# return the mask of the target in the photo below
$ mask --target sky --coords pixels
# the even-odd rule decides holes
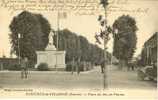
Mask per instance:
[[[158,6],[158,0],[127,0],[128,2],[128,4],[121,4],[115,3],[119,0],[112,0],[110,1],[115,1],[113,4],[109,5],[109,11],[107,19],[108,19],[108,25],[112,25],[115,20],[120,16],[124,14],[125,15],[129,14],[130,16],[134,17],[137,23],[138,30],[136,34],[137,34],[137,47],[136,52],[134,55],[136,56],[140,54],[142,47],[145,41],[149,39],[153,34],[154,33],[158,31],[158,12],[157,14]],[[95,44],[95,37],[94,39],[95,32],[99,32],[100,28],[99,22],[97,20],[99,13],[103,13],[101,10],[100,12],[93,15],[76,15],[73,13],[67,13],[67,17],[64,19],[60,19],[60,29],[62,29],[66,28],[78,34],[79,35],[85,36],[91,43]],[[16,16],[22,11],[17,11],[12,13],[6,8],[0,6],[0,56],[1,58],[4,53],[8,58],[10,55],[10,50],[11,46],[8,34],[10,34],[9,25],[14,16]],[[36,12],[34,13],[39,13],[43,15],[48,20],[51,25],[51,26],[53,29],[57,29],[57,13],[55,12],[45,12],[39,11],[41,12]],[[113,39],[111,38],[107,45],[109,53],[113,51]],[[133,10],[133,9],[137,11],[135,12],[130,12],[126,10]],[[116,6],[118,11],[113,11],[117,9],[112,8],[112,6],[114,7]],[[98,45],[98,46],[103,47],[103,43],[102,45]],[[125,1],[126,0],[123,0],[120,1]]]

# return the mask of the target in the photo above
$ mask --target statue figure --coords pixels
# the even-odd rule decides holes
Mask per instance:
[[[54,32],[52,30],[49,34],[49,39],[48,46],[47,44],[46,50],[56,50],[55,46],[54,45],[53,39],[54,35]]]
[[[55,45],[53,44],[54,42],[53,41],[54,33],[51,31],[49,35],[49,40],[48,44],[51,45]]]

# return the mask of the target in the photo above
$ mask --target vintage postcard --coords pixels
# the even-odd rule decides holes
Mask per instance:
[[[158,0],[0,0],[0,98],[13,97],[37,97],[60,98],[68,98],[70,97],[79,98],[106,99],[104,98],[113,99],[123,99],[156,100],[157,96],[157,48],[158,44],[157,40],[158,36]]]

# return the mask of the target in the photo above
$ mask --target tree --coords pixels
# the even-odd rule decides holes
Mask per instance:
[[[66,52],[66,61],[67,67],[66,69],[70,71],[71,70],[73,75],[73,71],[74,71],[76,67],[76,70],[78,70],[80,66],[81,65],[85,64],[85,61],[87,65],[94,64],[100,64],[98,63],[100,60],[102,55],[99,53],[104,51],[103,50],[97,46],[90,43],[89,42],[85,37],[81,36],[79,36],[75,33],[70,31],[71,30],[65,29],[64,30],[60,30],[58,33],[58,41],[59,39],[58,44],[59,50],[65,50]],[[57,38],[55,34],[54,39],[54,45],[56,46],[57,41],[56,43]]]
[[[136,34],[137,28],[135,19],[131,17],[128,15],[123,15],[116,20],[115,21],[113,25],[113,29],[116,30],[117,30],[117,34],[115,34],[114,39],[113,55],[118,59],[119,59],[120,63],[120,68],[122,68],[126,63],[127,65],[127,62],[131,60],[135,51],[136,47],[137,39]]]
[[[39,38],[41,39],[38,39],[40,43],[37,45],[39,46],[38,49],[40,50],[44,50],[45,49],[47,45],[49,40],[48,37],[51,30],[50,24],[46,18],[45,18],[40,14],[36,14],[37,17],[39,22],[40,22],[41,29],[41,33],[43,34],[39,34],[37,33],[38,36],[41,35]]]
[[[88,61],[89,55],[89,45],[90,45],[87,39],[82,36],[79,36],[80,42],[80,44],[82,44],[80,48],[81,48],[81,53],[82,51],[81,57],[81,61]]]
[[[18,56],[23,57],[28,57],[28,58],[31,62],[35,64],[36,62],[36,50],[44,50],[44,49],[48,43],[48,37],[50,30],[50,25],[49,23],[42,15],[38,14],[34,14],[27,11],[24,11],[17,16],[15,16],[11,22],[9,27],[11,32],[10,37],[12,48],[11,54],[12,52]],[[21,37],[18,40],[18,35],[19,33]],[[18,49],[18,45],[19,43],[19,47]],[[20,51],[20,56],[19,54]]]
[[[106,48],[107,43],[109,40],[109,33],[111,33],[107,31],[109,31],[109,29],[107,25],[107,12],[108,0],[100,0],[100,4],[104,9],[104,15],[99,15],[98,22],[99,20],[101,27],[102,25],[102,29],[99,35],[96,34],[95,36],[96,40],[100,45],[101,43],[98,37],[101,37],[103,39],[104,43],[104,60],[100,62],[104,63],[104,67],[103,74],[104,72],[103,76],[103,80],[104,84],[103,82],[104,89],[108,87],[107,80],[107,66],[106,68],[107,62],[107,50],[106,52],[107,46]]]

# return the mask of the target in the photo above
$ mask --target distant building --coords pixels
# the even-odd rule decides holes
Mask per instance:
[[[157,44],[158,46],[157,42],[158,32],[157,32],[147,40],[144,44],[142,51],[141,57],[141,61],[143,64],[144,65],[151,65],[153,63],[157,62]]]
[[[10,68],[8,67],[12,67],[11,66],[19,63],[18,59],[16,58],[10,58],[2,57],[4,58],[0,58],[0,70],[6,70]]]

